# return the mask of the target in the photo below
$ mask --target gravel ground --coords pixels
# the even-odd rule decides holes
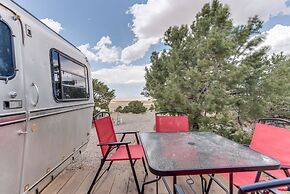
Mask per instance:
[[[114,124],[115,129],[115,131],[128,131],[137,130],[141,132],[144,131],[151,131],[153,130],[155,121],[154,120],[154,113],[150,112],[143,114],[120,114],[114,113],[112,114],[112,118],[114,123],[118,120],[122,123],[118,124],[120,125]],[[90,139],[89,141],[86,149],[78,159],[67,167],[70,169],[81,168],[94,168],[99,165],[100,160],[101,156],[100,149],[97,145],[98,141],[96,133],[94,126],[92,126],[92,128],[90,132]],[[130,139],[126,138],[126,140],[130,140],[133,141]]]

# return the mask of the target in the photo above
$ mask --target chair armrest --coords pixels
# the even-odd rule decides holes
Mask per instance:
[[[122,131],[124,132],[118,131],[120,132],[115,132],[115,134],[122,134],[122,137],[120,141],[122,142],[127,134],[130,134],[128,135],[133,134],[134,134],[138,145],[139,144],[140,144],[138,137],[138,135],[139,131]]]
[[[241,194],[245,194],[245,193],[257,191],[262,190],[275,188],[277,187],[290,185],[290,178],[286,178],[282,179],[276,179],[269,181],[260,182],[249,185],[241,186],[238,193]]]
[[[100,144],[96,144],[99,146],[114,146],[127,145],[131,143],[132,142],[126,141],[128,142],[115,142]]]
[[[176,192],[176,194],[185,194],[183,190],[180,185],[176,184],[175,183],[174,188]]]
[[[114,133],[117,134],[135,134],[140,132],[138,131],[121,131],[123,132],[119,131]]]

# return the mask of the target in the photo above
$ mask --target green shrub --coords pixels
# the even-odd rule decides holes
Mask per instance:
[[[130,112],[136,114],[143,113],[147,111],[146,107],[144,107],[143,103],[140,101],[137,100],[135,101],[128,102],[130,103],[122,109],[124,110],[119,111],[123,113],[128,113]]]
[[[122,108],[123,110],[122,106],[118,106],[115,110],[115,112],[122,112]]]
[[[150,107],[149,106],[149,111],[151,111],[151,112],[155,110],[154,105],[152,103]]]

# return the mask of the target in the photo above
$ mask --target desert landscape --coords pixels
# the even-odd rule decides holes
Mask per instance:
[[[149,109],[152,104],[153,106],[153,100],[151,99],[114,99],[110,102],[109,106],[109,110],[112,112],[114,112],[118,106],[124,107],[128,105],[129,102],[136,100],[141,101],[146,108]]]

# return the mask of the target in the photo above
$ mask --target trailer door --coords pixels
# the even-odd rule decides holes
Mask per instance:
[[[21,54],[22,43],[23,39],[22,35],[20,18],[11,11],[7,9],[0,3],[0,158],[0,193],[18,194],[24,190],[20,188],[23,157],[24,140],[26,132],[26,112],[24,104],[25,101],[24,96],[22,59]]]

